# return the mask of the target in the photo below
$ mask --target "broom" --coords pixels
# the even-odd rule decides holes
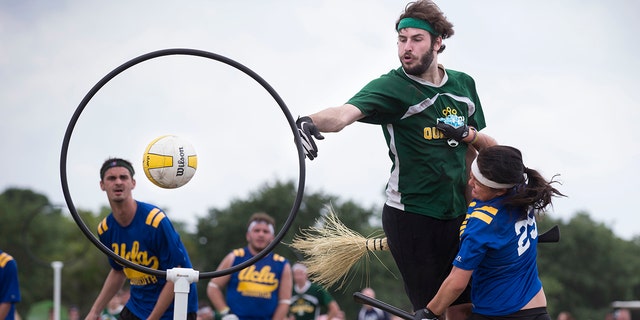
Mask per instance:
[[[305,263],[310,279],[325,287],[331,287],[347,275],[352,266],[365,256],[376,251],[385,251],[389,250],[386,237],[382,238],[367,238],[345,226],[339,219],[331,206],[327,205],[327,215],[323,218],[323,222],[319,220],[315,222],[319,227],[311,227],[301,230],[300,234],[295,235],[290,246],[306,255]],[[338,290],[345,284],[345,278],[338,287]]]

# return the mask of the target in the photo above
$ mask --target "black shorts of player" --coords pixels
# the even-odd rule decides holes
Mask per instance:
[[[124,307],[121,311],[117,318],[120,320],[143,320],[136,316],[126,307]],[[197,313],[195,312],[188,312],[187,315],[186,319],[189,320],[196,320],[197,318]]]
[[[383,227],[391,253],[402,276],[406,292],[415,311],[424,308],[429,301],[434,297],[440,286],[451,270],[453,261],[459,250],[459,238],[460,226],[464,219],[465,215],[449,220],[442,220],[407,212],[385,205],[382,216]],[[456,301],[452,305],[470,303],[470,284]]]
[[[474,313],[466,320],[488,320],[492,319],[497,320],[512,320],[516,319],[521,320],[551,320],[551,319],[547,311],[546,307],[541,307],[537,308],[534,308],[523,310],[504,316],[487,316]]]

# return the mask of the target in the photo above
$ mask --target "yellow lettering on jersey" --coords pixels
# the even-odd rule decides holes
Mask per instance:
[[[315,309],[314,306],[305,300],[301,298],[298,298],[290,307],[290,312],[296,314],[300,316],[304,315],[306,313],[313,313]]]
[[[133,263],[147,267],[151,269],[159,269],[159,261],[158,257],[152,256],[150,258],[148,251],[140,251],[140,244],[138,241],[134,241],[131,249],[129,252],[125,243],[118,244],[116,243],[112,244],[112,249],[114,253],[129,261],[133,262]],[[123,271],[132,285],[143,285],[156,283],[159,281],[155,276],[146,274],[130,268],[125,267]]]
[[[435,127],[425,127],[423,130],[423,138],[427,140],[444,139],[446,139],[442,132]]]
[[[261,298],[270,299],[273,293],[278,287],[279,281],[271,270],[271,266],[265,266],[260,270],[256,270],[256,266],[253,265],[240,271],[238,275],[239,282],[237,290],[244,296],[247,296]]]

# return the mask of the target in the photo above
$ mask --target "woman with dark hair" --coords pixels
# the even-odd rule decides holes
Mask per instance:
[[[460,229],[461,244],[451,272],[445,280],[434,298],[427,304],[426,308],[416,312],[415,319],[437,319],[467,286],[471,280],[471,299],[473,306],[471,320],[486,319],[528,319],[551,320],[546,308],[546,298],[538,274],[536,258],[537,252],[538,233],[536,220],[548,205],[552,205],[552,196],[565,196],[552,186],[556,181],[547,181],[538,171],[528,168],[523,164],[521,151],[512,147],[498,145],[482,149],[472,164],[469,183],[473,199],[469,206],[465,220]]]

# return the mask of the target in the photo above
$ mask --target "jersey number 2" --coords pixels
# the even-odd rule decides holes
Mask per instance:
[[[521,220],[515,223],[515,230],[514,230],[519,237],[518,243],[518,247],[517,251],[519,256],[523,254],[531,245],[531,240],[536,239],[538,235],[537,230],[536,222],[534,217],[530,215],[527,220]]]

